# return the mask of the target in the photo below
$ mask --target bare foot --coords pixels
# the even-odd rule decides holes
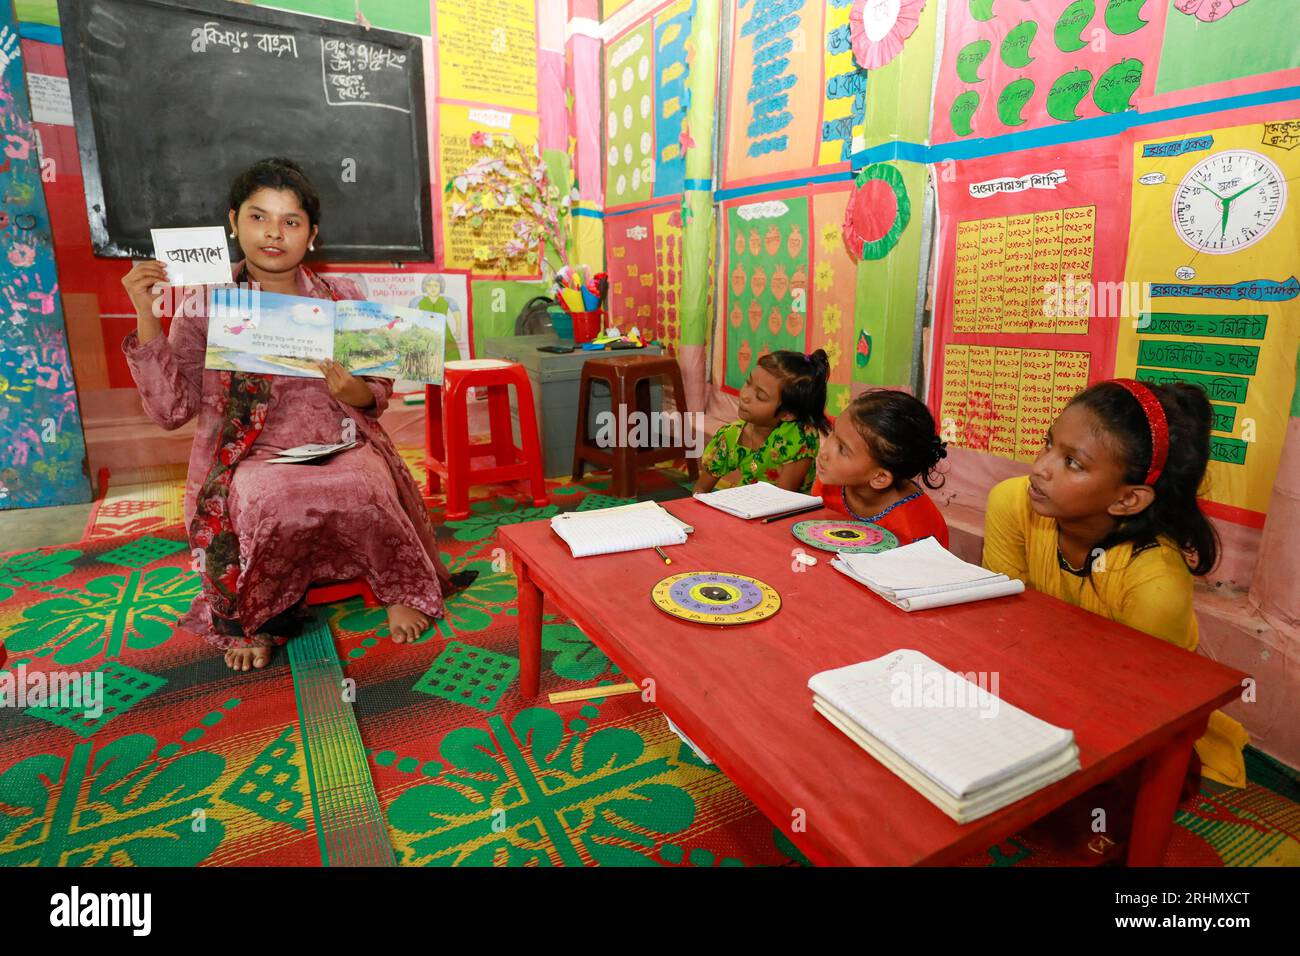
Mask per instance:
[[[403,605],[390,605],[387,610],[389,628],[395,644],[414,643],[430,625],[429,619],[423,614],[417,610]]]
[[[241,671],[264,668],[271,658],[272,648],[264,646],[242,648],[230,648],[225,653],[225,662],[232,670]]]

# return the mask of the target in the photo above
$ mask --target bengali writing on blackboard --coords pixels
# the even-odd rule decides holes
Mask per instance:
[[[272,33],[252,33],[250,42],[250,31],[232,28],[213,21],[209,21],[191,31],[193,52],[206,53],[210,47],[237,54],[254,48],[261,52],[279,57],[286,55],[298,58],[297,37],[292,34]]]
[[[333,105],[372,105],[407,111],[405,102],[389,100],[380,84],[367,80],[382,72],[391,71],[405,72],[408,55],[380,44],[334,38],[319,38],[326,103]],[[224,52],[235,54],[256,52],[280,59],[301,59],[300,38],[292,33],[259,33],[207,20],[190,31],[192,50],[197,53]]]
[[[322,64],[325,76],[327,101],[333,104],[362,104],[402,109],[401,103],[384,103],[374,83],[367,84],[367,76],[390,70],[404,71],[407,57],[388,48],[373,44],[331,38],[322,40]]]

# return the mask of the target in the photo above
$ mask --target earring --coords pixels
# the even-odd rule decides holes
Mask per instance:
[[[309,243],[309,251],[315,251],[315,248],[314,243]]]
[[[238,237],[236,232],[232,230],[229,234],[229,238],[233,239]]]

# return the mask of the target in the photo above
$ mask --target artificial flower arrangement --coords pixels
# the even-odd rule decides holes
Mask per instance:
[[[504,273],[521,271],[519,265],[524,262],[530,271],[539,264],[552,275],[557,271],[540,251],[543,243],[548,243],[556,252],[562,268],[568,267],[570,209],[577,196],[577,189],[570,189],[563,193],[551,182],[547,167],[536,144],[526,148],[514,135],[478,130],[470,135],[470,146],[476,158],[470,166],[446,184],[445,193],[453,197],[449,211],[453,220],[467,223],[475,233],[480,233],[491,217],[506,216],[514,220],[511,237],[497,249],[483,241],[472,249],[475,260],[480,266],[494,266]]]

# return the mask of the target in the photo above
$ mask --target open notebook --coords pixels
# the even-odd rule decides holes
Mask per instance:
[[[562,513],[551,518],[551,527],[565,542],[575,558],[681,544],[685,543],[687,533],[694,530],[659,506],[655,501],[584,512]]]
[[[821,505],[824,501],[819,497],[785,490],[769,483],[760,481],[752,484],[740,485],[719,491],[694,494],[695,499],[707,505],[745,519],[769,517]]]
[[[859,745],[960,823],[990,813],[1078,769],[1078,754],[1072,731],[1049,724],[997,697],[978,676],[976,682],[946,668],[919,651],[903,649],[870,661],[818,673],[809,680],[816,709]]]

